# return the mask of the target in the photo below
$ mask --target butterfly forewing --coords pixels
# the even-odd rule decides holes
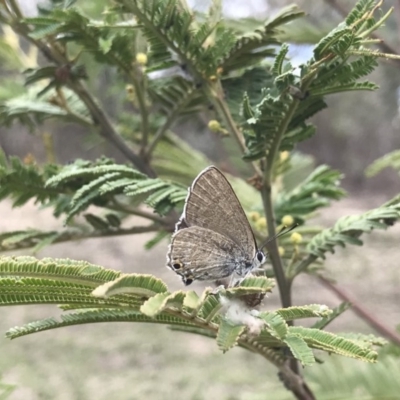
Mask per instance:
[[[253,233],[243,209],[230,184],[222,173],[215,167],[211,166],[200,173],[196,180],[193,183],[189,191],[185,206],[184,213],[182,217],[187,226],[199,226],[221,234],[231,240],[253,257],[256,251],[256,245]]]

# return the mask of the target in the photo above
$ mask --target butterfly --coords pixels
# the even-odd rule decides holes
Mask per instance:
[[[189,285],[195,280],[203,281],[207,280],[218,281],[231,277],[230,286],[238,284],[252,271],[260,267],[265,262],[266,257],[262,249],[258,249],[255,238],[245,213],[229,182],[219,169],[214,166],[210,166],[204,170],[196,177],[188,191],[182,216],[176,225],[167,254],[167,266],[180,276],[185,285]]]

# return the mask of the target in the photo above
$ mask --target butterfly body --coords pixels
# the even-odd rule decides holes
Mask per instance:
[[[231,186],[223,174],[216,167],[212,166],[202,171],[194,181],[189,190],[182,216],[176,226],[176,230],[172,237],[167,256],[167,266],[182,277],[183,282],[188,285],[195,280],[220,280],[231,276],[231,282],[239,282],[243,279],[254,269],[258,268],[265,260],[264,252],[258,250],[254,236],[246,216]]]

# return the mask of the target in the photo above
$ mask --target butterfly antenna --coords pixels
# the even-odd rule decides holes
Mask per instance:
[[[288,233],[297,227],[300,224],[294,224],[292,227],[288,228],[285,226],[283,226],[281,230],[276,234],[270,238],[267,239],[260,248],[259,250],[261,250],[269,243],[281,236]]]

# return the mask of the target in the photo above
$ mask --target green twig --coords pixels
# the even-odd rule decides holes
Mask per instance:
[[[232,116],[228,106],[224,99],[222,95],[223,91],[221,86],[219,82],[214,88],[209,85],[206,91],[206,95],[213,100],[217,111],[224,123],[230,134],[235,140],[238,146],[242,153],[246,152],[246,147],[243,135],[242,134]],[[251,164],[257,176],[261,177],[262,175],[261,171],[255,162],[251,163]]]
[[[268,153],[266,166],[263,177],[263,182],[261,191],[264,209],[267,221],[268,234],[271,238],[276,235],[275,226],[275,219],[273,210],[272,191],[273,166],[278,153],[280,144],[283,137],[299,103],[299,100],[293,99],[284,119],[274,140]],[[279,254],[277,241],[272,241],[269,245],[269,253],[280,293],[281,303],[283,307],[291,307],[291,292],[286,280],[285,274],[281,258]]]
[[[167,219],[153,213],[147,212],[142,210],[134,209],[133,209],[122,204],[115,200],[113,201],[114,205],[107,205],[106,208],[111,210],[141,217],[158,223],[162,225],[166,225]]]
[[[183,101],[179,103],[167,117],[167,118],[163,125],[159,127],[147,149],[145,152],[145,158],[148,159],[150,158],[157,145],[159,141],[171,127],[176,120],[179,115],[181,111],[184,107],[190,100],[192,98],[193,92],[191,92],[185,97]]]
[[[142,135],[141,146],[141,152],[142,154],[145,150],[148,142],[149,130],[148,113],[145,96],[145,92],[143,87],[138,77],[142,77],[142,81],[144,79],[142,71],[139,71],[139,67],[137,67],[132,70],[128,71],[128,75],[134,87],[138,106],[141,119],[141,131]]]
[[[52,244],[73,241],[88,239],[120,236],[136,234],[140,234],[152,232],[156,232],[160,229],[158,224],[153,224],[148,226],[137,226],[125,229],[111,230],[97,231],[93,231],[89,233],[83,233],[76,230],[72,231],[66,231],[60,236],[52,242]],[[0,252],[14,251],[17,249],[25,249],[34,247],[38,244],[26,241],[16,245],[12,248],[4,248],[0,246]]]

